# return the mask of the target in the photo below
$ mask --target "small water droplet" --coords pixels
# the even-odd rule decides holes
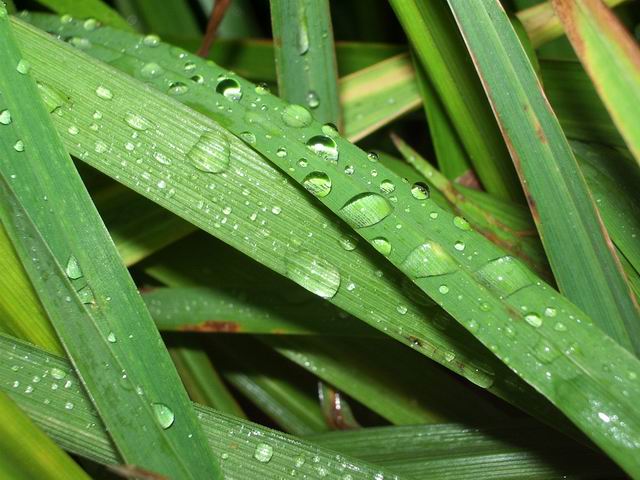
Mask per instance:
[[[404,305],[398,305],[396,308],[397,312],[402,315],[404,315],[406,314],[408,310],[406,306]]]
[[[95,299],[94,294],[91,288],[87,285],[86,285],[77,292],[81,302],[84,304],[91,304],[95,303]]]
[[[295,461],[295,466],[296,468],[300,468],[304,465],[306,460],[305,459],[303,456],[298,456]]]
[[[285,124],[291,127],[297,128],[301,128],[310,125],[312,121],[312,117],[309,111],[304,107],[300,105],[293,104],[286,106],[282,113],[282,119]]]
[[[168,93],[174,95],[182,95],[188,92],[189,88],[185,83],[178,81],[174,82],[172,82],[169,86]]]
[[[161,164],[166,165],[170,165],[172,160],[168,158],[164,153],[160,152],[154,152],[153,157],[155,160]]]
[[[306,96],[307,106],[308,104],[309,108],[314,109],[318,107],[320,103],[319,97],[315,91],[309,91]]]
[[[557,311],[555,308],[551,307],[546,307],[544,311],[544,315],[552,318],[556,316],[557,315]]]
[[[385,256],[390,255],[392,249],[392,245],[387,239],[382,237],[371,239],[371,243],[376,250]]]
[[[318,172],[316,171],[309,174],[304,178],[303,183],[304,187],[311,193],[315,196],[321,198],[325,197],[331,192],[332,184],[330,179],[327,174],[323,172]]]
[[[21,59],[18,63],[16,67],[16,70],[21,74],[27,74],[30,70],[31,66],[29,62],[27,60]]]
[[[554,330],[561,332],[567,331],[567,329],[566,325],[561,322],[557,322],[554,326]]]
[[[273,206],[275,207],[272,207],[271,212],[275,215],[279,215],[282,211],[281,207],[277,206]]]
[[[244,132],[240,133],[240,138],[245,142],[251,145],[255,144],[256,140],[256,135],[251,132],[245,131],[247,132]]]
[[[72,402],[68,401],[69,402],[66,402],[64,407],[65,407],[66,410],[72,410],[74,408],[74,404]]]
[[[110,89],[102,85],[100,85],[96,88],[95,92],[98,97],[105,100],[110,100],[113,98],[113,94]]]
[[[86,20],[85,20],[83,24],[83,28],[88,31],[92,31],[95,30],[98,25],[98,23],[96,19],[90,18]]]
[[[66,372],[56,367],[53,367],[50,372],[52,377],[57,380],[60,380],[66,377]]]
[[[331,162],[337,162],[339,155],[337,144],[332,138],[322,135],[315,135],[307,141],[307,147],[322,158]]]
[[[543,322],[541,317],[535,313],[527,313],[524,318],[527,323],[535,328],[537,328],[541,326]]]
[[[472,230],[468,222],[463,218],[459,216],[455,216],[453,220],[453,222],[454,226],[455,226],[461,230],[466,231]]]
[[[465,248],[465,243],[461,241],[456,241],[454,244],[454,248],[459,251],[463,251]]]
[[[428,199],[430,195],[430,191],[427,184],[423,182],[417,182],[412,185],[411,189],[411,193],[414,198],[421,200]]]
[[[283,158],[287,156],[287,151],[285,147],[279,147],[276,151],[276,156],[280,158]]]
[[[258,83],[255,88],[254,91],[259,95],[265,95],[270,93],[270,89],[266,83]]]
[[[297,39],[297,46],[299,55],[304,55],[308,52],[310,44],[309,40],[308,29],[306,18],[303,18],[299,25]]]
[[[116,343],[117,340],[115,334],[112,332],[110,332],[107,336],[107,341],[110,343]]]
[[[148,62],[141,68],[140,73],[142,77],[148,79],[152,79],[158,77],[164,73],[164,69],[161,66],[154,62]]]
[[[3,109],[5,110],[0,111],[0,124],[6,125],[10,124],[12,120],[10,111],[7,109]]]
[[[67,277],[71,279],[77,279],[83,276],[81,269],[77,260],[75,256],[71,255],[68,260],[65,270]]]
[[[438,291],[442,294],[446,294],[449,292],[449,288],[448,286],[443,284],[439,286]]]
[[[19,141],[16,141],[13,147],[15,151],[19,152],[23,152],[25,148],[24,142],[21,140],[17,140]]]
[[[139,131],[145,131],[153,127],[152,121],[151,122],[141,115],[136,113],[131,112],[127,112],[124,117],[125,122],[132,128]]]
[[[230,78],[222,78],[218,83],[216,87],[216,92],[223,95],[226,98],[233,101],[239,101],[242,97],[242,90],[240,85],[236,79]]]
[[[324,134],[330,137],[335,137],[339,135],[337,127],[333,124],[331,123],[327,123],[323,125],[322,124],[321,130]]]
[[[163,429],[167,429],[173,425],[175,418],[173,411],[166,405],[162,403],[151,403],[152,407],[157,420],[160,425]]]
[[[385,194],[387,194],[392,193],[395,189],[395,185],[392,181],[388,180],[383,180],[380,184],[380,191]]]
[[[198,170],[208,173],[220,173],[227,169],[230,162],[230,146],[228,138],[221,132],[215,130],[203,133],[195,144],[187,154],[187,157],[194,166]]]
[[[540,339],[534,349],[534,355],[540,362],[545,363],[549,363],[556,359],[561,353],[547,341],[544,339]]]
[[[145,46],[150,47],[157,47],[160,43],[160,38],[158,35],[152,34],[148,34],[143,38],[142,42]]]
[[[288,277],[311,292],[323,298],[332,298],[337,292],[341,281],[341,277],[337,268],[332,264],[321,257],[306,250],[301,250],[286,256],[285,260],[286,264],[286,272]]]
[[[340,210],[347,222],[352,226],[356,228],[362,228],[374,225],[378,223],[388,216],[393,210],[390,204],[385,198],[378,194],[369,192],[365,192],[354,197],[345,204]]]
[[[80,132],[77,126],[73,125],[70,126],[69,126],[67,130],[70,135],[76,135]]]
[[[340,244],[345,250],[349,251],[353,251],[357,246],[357,239],[351,236],[347,235],[346,235],[340,238]]]
[[[271,445],[264,443],[258,443],[254,452],[254,458],[260,462],[265,463],[269,462],[273,455],[273,449]]]
[[[372,162],[378,162],[379,158],[378,154],[374,152],[368,152],[367,155],[368,160]]]

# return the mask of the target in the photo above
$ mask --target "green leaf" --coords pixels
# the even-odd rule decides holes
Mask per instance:
[[[6,336],[0,334],[0,351],[4,361],[0,363],[0,390],[6,393],[52,438],[66,450],[101,463],[112,464],[119,462],[119,457],[100,419],[96,414],[86,393],[79,387],[80,382],[68,361]],[[400,480],[404,478],[390,470],[344,455],[340,461],[336,460],[336,452],[279,432],[194,404],[193,409],[205,433],[208,446],[220,459],[221,467],[225,476],[241,480],[288,477],[293,469],[299,476],[337,478],[348,473],[355,480],[369,480],[377,475]],[[62,380],[44,380],[29,394],[11,387],[13,381],[27,383],[35,375],[51,374],[54,370]],[[62,383],[69,387],[52,389],[50,385]],[[268,452],[272,453],[268,461],[264,460]],[[11,369],[14,365],[19,368],[15,371]]]
[[[122,30],[131,31],[132,27],[117,11],[113,9],[101,0],[84,0],[80,1],[72,0],[37,0],[38,3],[61,15],[68,15],[80,19],[87,19],[85,23],[85,28],[90,29],[95,28],[97,20],[102,23]]]
[[[456,0],[451,0],[450,4],[476,63],[477,68],[497,117],[523,183],[531,210],[560,290],[584,310],[604,332],[632,351],[640,352],[640,325],[637,306],[620,264],[574,156],[555,116],[551,110],[541,89],[537,78],[507,17],[496,0],[482,0],[469,7]]]
[[[501,140],[498,128],[488,103],[482,94],[481,86],[473,72],[473,66],[468,56],[463,42],[456,31],[454,22],[444,2],[427,2],[415,0],[391,0],[391,4],[414,48],[415,52],[440,98],[457,133],[468,154],[471,163],[481,183],[487,191],[501,198],[516,200],[521,200],[521,193],[516,174],[504,144]]]
[[[341,128],[342,124],[338,93],[336,57],[334,47],[329,0],[300,0],[293,2],[285,0],[271,0],[271,17],[275,49],[276,66],[278,74],[279,96],[290,103],[304,105],[311,109],[314,118],[323,123],[332,123]]]
[[[128,274],[122,265],[81,181],[51,124],[35,83],[27,73],[27,64],[16,47],[6,15],[0,15],[0,34],[6,47],[0,53],[0,63],[17,67],[1,69],[0,74],[3,108],[11,112],[11,121],[0,129],[2,154],[0,158],[0,213],[3,224],[67,353],[74,363],[85,386],[125,461],[165,474],[189,478],[216,474],[215,466],[207,451],[194,443],[203,437],[188,407],[188,400],[165,351],[159,347],[161,340]],[[155,405],[162,405],[171,414],[171,424],[162,426]],[[130,421],[134,416],[139,428],[132,429]],[[188,434],[193,434],[194,441],[184,441]]]
[[[594,85],[636,160],[640,164],[640,123],[636,119],[640,110],[640,50],[635,39],[627,32],[622,24],[617,18],[601,1],[591,0],[552,0],[553,6],[565,29],[574,49],[592,80]]]
[[[43,480],[63,480],[71,478],[81,480],[90,479],[83,470],[31,421],[27,416],[4,392],[0,392],[0,473],[3,478],[15,480],[31,480],[35,478]],[[22,388],[17,380],[16,388]],[[34,388],[28,384],[25,388]]]

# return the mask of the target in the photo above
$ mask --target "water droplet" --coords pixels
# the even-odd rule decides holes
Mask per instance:
[[[57,380],[60,380],[66,377],[66,372],[58,368],[54,367],[55,368],[52,368],[50,372],[52,377]]]
[[[347,175],[351,175],[353,174],[355,170],[354,166],[350,165],[347,165],[344,170],[344,173]]]
[[[527,323],[535,328],[537,328],[541,326],[543,322],[541,317],[535,313],[527,313],[524,318]]]
[[[164,73],[164,69],[161,66],[154,62],[148,62],[141,68],[140,73],[143,78],[150,79],[156,78]]]
[[[68,260],[65,270],[66,275],[71,279],[77,279],[83,276],[81,269],[77,260],[72,254]]]
[[[31,66],[29,62],[23,59],[20,59],[16,67],[16,70],[21,74],[27,74],[30,70]]]
[[[567,331],[567,329],[566,325],[561,322],[557,322],[554,326],[554,330],[561,332]]]
[[[107,336],[107,341],[110,343],[116,343],[117,340],[115,334],[112,332],[110,332]]]
[[[380,191],[385,194],[387,194],[392,193],[395,189],[395,185],[392,181],[388,180],[383,180],[380,184]]]
[[[293,104],[286,106],[282,113],[282,119],[285,124],[291,127],[297,128],[301,128],[310,125],[312,121],[312,117],[309,111],[304,107],[300,105]]]
[[[308,165],[308,161],[306,159],[302,158],[296,163],[302,168],[306,168]]]
[[[391,253],[392,247],[391,243],[387,239],[382,237],[371,239],[371,243],[376,250],[385,256],[387,256]]]
[[[254,454],[254,458],[260,462],[265,463],[269,462],[273,455],[273,450],[272,446],[265,443],[258,443],[256,447]]]
[[[414,198],[421,200],[428,199],[430,195],[430,191],[427,184],[423,182],[417,182],[412,185],[411,189],[411,193]]]
[[[304,465],[306,460],[305,459],[303,456],[298,456],[295,461],[295,466],[296,468],[300,468]]]
[[[66,402],[65,405],[65,409],[68,410],[72,410],[74,408],[74,404],[71,402]]]
[[[546,307],[544,311],[544,315],[552,318],[556,316],[557,315],[557,311],[555,308],[551,307]]]
[[[486,302],[482,302],[480,305],[480,310],[484,312],[490,311],[491,309],[492,308],[490,304]]]
[[[77,126],[73,125],[70,126],[69,126],[67,130],[70,135],[76,135],[80,132]]]
[[[173,95],[182,95],[188,92],[189,88],[185,83],[178,81],[174,82],[172,82],[169,86],[168,92]]]
[[[173,411],[166,405],[162,403],[151,403],[152,407],[157,420],[163,429],[167,429],[173,425],[175,418]]]
[[[152,47],[156,47],[159,45],[160,41],[160,37],[158,35],[152,34],[148,34],[150,35],[147,35],[143,38],[142,42],[145,46]]]
[[[380,195],[375,193],[365,192],[354,197],[345,204],[340,211],[341,211],[346,221],[352,226],[356,228],[362,228],[377,224],[389,215],[393,210],[390,204],[385,198]]]
[[[16,141],[13,147],[15,151],[19,152],[23,152],[25,148],[24,143],[22,140],[17,140],[19,141]]]
[[[517,260],[510,256],[504,256],[489,262],[477,271],[475,273],[481,282],[490,289],[503,295],[508,296],[532,284],[533,278],[529,270]]]
[[[421,278],[438,275],[443,275],[455,272],[458,266],[454,259],[444,250],[440,244],[434,242],[428,241],[414,249],[406,258],[402,264],[403,271],[414,278]]]
[[[279,147],[276,152],[276,156],[280,158],[283,158],[287,156],[287,151],[285,147]]]
[[[91,304],[95,303],[95,299],[94,294],[91,288],[87,285],[86,285],[77,292],[78,296],[80,300],[83,304]]]
[[[372,162],[377,162],[379,159],[379,157],[377,153],[373,152],[368,152],[367,155],[368,160]]]
[[[446,294],[449,292],[449,288],[448,286],[443,284],[439,286],[438,291],[442,294]]]
[[[92,31],[95,30],[98,25],[98,23],[96,19],[90,18],[86,20],[85,20],[83,24],[83,28],[88,31]]]
[[[561,353],[547,341],[545,339],[541,339],[536,345],[534,349],[534,355],[540,362],[545,363],[549,363],[556,359]]]
[[[271,212],[275,215],[279,215],[282,211],[281,207],[277,206],[273,206],[275,207],[272,207]]]
[[[151,122],[141,115],[131,112],[127,112],[124,118],[125,122],[132,128],[139,131],[145,131],[153,127],[152,121]]]
[[[454,244],[454,248],[459,251],[463,251],[465,248],[465,243],[461,241],[456,241]]]
[[[348,251],[352,251],[357,247],[357,243],[358,243],[357,239],[351,236],[347,235],[346,235],[340,238],[340,244],[344,249]]]
[[[96,88],[95,92],[98,97],[105,100],[110,100],[113,98],[113,94],[110,89],[102,85],[100,85]]]
[[[5,110],[0,111],[0,124],[6,125],[10,124],[12,120],[10,111],[7,109],[3,109]]]
[[[164,153],[160,152],[154,152],[153,157],[155,160],[161,164],[166,165],[170,165],[172,160],[168,158]]]
[[[468,222],[463,218],[459,216],[455,216],[453,220],[453,222],[454,226],[455,226],[461,230],[466,231],[472,230]]]
[[[406,314],[408,310],[406,306],[404,305],[398,305],[396,308],[397,312],[402,315],[404,315]]]
[[[256,140],[256,135],[251,132],[246,131],[248,132],[244,132],[240,133],[240,138],[245,142],[251,145],[255,144]]]
[[[201,75],[198,74],[191,76],[190,79],[197,84],[203,84],[204,82],[204,77]]]
[[[309,174],[304,178],[303,183],[304,187],[311,193],[315,196],[321,198],[325,197],[331,192],[332,184],[330,179],[327,174],[323,172],[318,172],[316,171]]]
[[[187,154],[187,157],[190,161],[198,170],[209,173],[221,173],[227,168],[230,162],[230,146],[228,138],[221,132],[215,130],[203,133],[196,143]]]
[[[320,103],[319,97],[315,91],[309,91],[306,96],[307,105],[312,109],[314,109],[318,107]]]
[[[69,39],[68,38],[68,43],[79,49],[88,49],[92,47],[92,44],[90,40],[86,38],[74,36]]]
[[[266,83],[261,83],[257,84],[254,90],[258,95],[265,95],[270,93],[270,89]]]
[[[305,288],[311,292],[323,298],[332,298],[337,292],[340,285],[341,279],[340,273],[335,266],[319,256],[306,250],[301,250],[288,255],[285,259],[287,276],[292,280]]]
[[[308,52],[310,44],[309,40],[308,29],[306,18],[303,18],[299,25],[298,32],[297,44],[298,50],[299,55],[304,55]]]
[[[236,79],[230,78],[222,78],[218,83],[216,87],[216,92],[223,95],[228,99],[234,101],[239,101],[242,97],[242,90],[240,85]]]
[[[337,144],[332,138],[322,135],[315,135],[307,141],[307,147],[322,158],[331,162],[337,162],[339,155]]]
[[[331,123],[327,123],[323,125],[322,124],[321,130],[324,134],[330,137],[335,137],[339,135],[337,127],[333,124]]]

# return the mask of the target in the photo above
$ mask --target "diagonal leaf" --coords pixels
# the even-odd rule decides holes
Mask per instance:
[[[574,49],[592,80],[594,85],[636,160],[640,163],[640,123],[637,118],[640,107],[640,49],[636,40],[625,29],[621,22],[604,4],[601,0],[553,0],[552,4],[565,29]]]
[[[497,117],[523,183],[531,210],[556,279],[561,291],[583,308],[605,332],[631,351],[640,351],[640,326],[637,303],[628,285],[620,264],[571,149],[541,89],[536,76],[504,12],[496,0],[481,0],[468,7],[465,2],[451,0],[450,4],[462,31]]]
[[[96,21],[103,23],[119,29],[130,31],[133,30],[131,26],[117,11],[113,9],[101,0],[84,0],[80,1],[72,0],[37,0],[38,3],[47,7],[53,11],[61,15],[67,15],[82,19],[86,19],[85,25],[88,30],[96,27]]]

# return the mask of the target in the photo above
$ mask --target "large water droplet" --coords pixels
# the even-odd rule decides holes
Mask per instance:
[[[406,258],[402,264],[403,271],[414,278],[421,278],[438,275],[443,275],[455,272],[459,266],[454,259],[446,252],[440,244],[430,241],[428,241],[414,249]]]
[[[298,31],[297,45],[299,54],[302,55],[306,54],[308,52],[310,44],[309,39],[307,22],[306,19],[302,19],[302,21],[299,26]]]
[[[240,85],[236,79],[230,78],[222,78],[218,83],[216,87],[216,92],[223,95],[230,100],[235,101],[239,101],[242,97],[242,90]]]
[[[24,59],[20,59],[16,67],[17,72],[24,75],[28,73],[31,67],[30,63]]]
[[[142,77],[148,79],[152,79],[158,77],[164,73],[163,67],[154,62],[147,63],[141,68],[140,73]]]
[[[95,92],[98,97],[105,100],[110,100],[113,98],[113,94],[110,89],[102,85],[100,85],[96,88]]]
[[[136,130],[145,131],[149,129],[154,126],[151,122],[141,115],[136,113],[131,112],[127,112],[124,118],[125,122],[131,127]]]
[[[169,86],[168,92],[173,95],[182,95],[188,92],[189,88],[185,83],[178,81],[171,83]]]
[[[380,195],[375,193],[366,192],[354,197],[342,207],[341,211],[346,221],[352,226],[356,228],[362,228],[377,224],[389,215],[393,210],[391,205],[385,198]]]
[[[302,286],[313,293],[323,298],[332,298],[338,290],[341,281],[341,277],[337,268],[332,264],[317,255],[306,250],[301,250],[288,255],[285,260],[287,276],[295,282]]]
[[[326,173],[317,171],[311,173],[304,178],[303,184],[306,189],[315,196],[320,198],[325,197],[331,192],[332,184],[331,180]]]
[[[541,317],[538,314],[534,313],[527,313],[524,318],[527,323],[535,328],[539,328],[542,325],[543,321]]]
[[[53,367],[50,372],[52,377],[57,380],[60,380],[66,377],[66,372],[56,367]]]
[[[411,193],[414,198],[421,200],[428,199],[430,195],[430,191],[427,184],[423,182],[417,182],[412,185],[411,189]]]
[[[376,250],[385,256],[387,256],[391,253],[392,247],[391,243],[385,238],[381,237],[378,237],[371,240],[371,243]]]
[[[145,46],[152,47],[157,47],[160,43],[160,37],[157,35],[153,34],[149,34],[144,37],[142,42]]]
[[[65,270],[66,275],[71,279],[77,279],[82,277],[83,275],[77,259],[73,255],[69,257]]]
[[[477,271],[475,273],[481,282],[490,289],[501,294],[506,297],[532,284],[534,278],[529,270],[517,260],[510,256],[504,256],[489,262]]]
[[[273,455],[273,450],[272,446],[265,443],[258,443],[256,447],[254,454],[254,458],[260,462],[265,463],[269,462]]]
[[[174,423],[175,417],[173,411],[166,405],[162,403],[151,403],[152,407],[157,420],[160,425],[163,429],[168,429]]]
[[[299,128],[305,127],[311,124],[312,120],[312,117],[309,111],[304,107],[300,105],[293,104],[286,106],[282,113],[282,118],[284,123],[290,127]]]
[[[5,110],[0,111],[0,124],[6,125],[10,124],[12,120],[10,111],[7,109],[3,109]]]
[[[322,158],[331,162],[337,162],[339,155],[338,148],[336,142],[330,137],[323,135],[315,135],[307,141],[307,147]]]
[[[453,222],[454,226],[455,226],[461,230],[466,231],[472,230],[468,222],[463,218],[459,216],[455,216],[453,220]]]
[[[209,131],[202,134],[200,138],[187,154],[188,160],[199,170],[209,173],[219,173],[224,171],[228,166],[230,162],[230,146],[229,141],[225,134],[218,131]]]

